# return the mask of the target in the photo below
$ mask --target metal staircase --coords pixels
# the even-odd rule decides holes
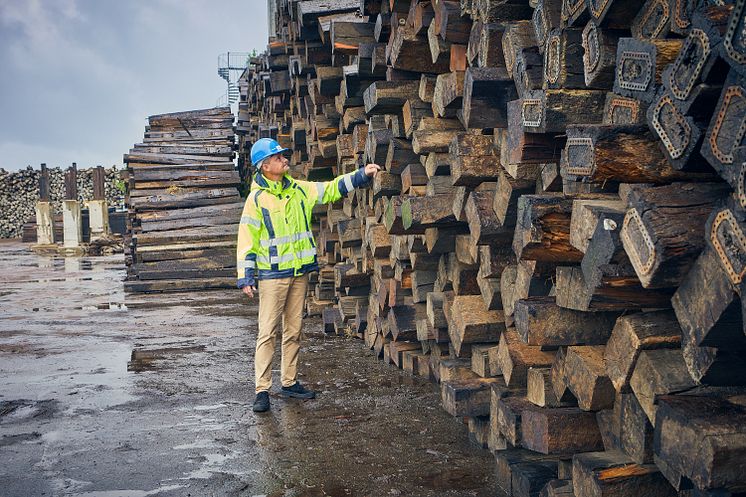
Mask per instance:
[[[251,53],[245,52],[227,52],[218,56],[218,75],[227,82],[226,94],[218,99],[217,105],[231,105],[239,100],[239,88],[237,84],[238,79],[248,65]]]

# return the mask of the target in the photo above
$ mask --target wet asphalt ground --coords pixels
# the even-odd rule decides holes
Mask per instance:
[[[185,294],[125,295],[123,291],[124,265],[122,256],[90,258],[50,258],[33,255],[25,243],[1,241],[0,250],[0,496],[142,497],[149,496],[265,496],[277,497],[354,496],[492,496],[494,459],[489,452],[469,444],[466,426],[443,411],[436,386],[374,359],[359,340],[323,334],[319,318],[306,319],[303,327],[307,336],[300,360],[300,381],[320,393],[315,401],[286,400],[272,393],[270,413],[253,414],[253,354],[256,332],[256,306],[236,290]],[[280,388],[277,370],[273,389]]]

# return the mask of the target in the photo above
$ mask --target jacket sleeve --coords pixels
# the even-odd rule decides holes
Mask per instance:
[[[354,189],[367,186],[370,182],[370,178],[365,173],[362,167],[356,171],[339,176],[330,181],[324,182],[299,182],[310,193],[310,197],[314,199],[316,204],[321,204],[332,203],[340,199]]]
[[[237,247],[237,284],[238,288],[243,288],[247,286],[255,286],[256,256],[256,250],[259,245],[259,234],[262,222],[255,201],[256,193],[249,195],[244,206],[239,225]]]

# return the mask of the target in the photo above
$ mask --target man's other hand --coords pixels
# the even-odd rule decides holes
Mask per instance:
[[[243,293],[247,295],[249,298],[253,298],[256,291],[257,291],[256,287],[252,285],[249,285],[242,288]]]
[[[376,164],[370,163],[365,166],[364,170],[365,174],[369,177],[374,177],[377,172],[381,171],[381,167],[380,166]]]

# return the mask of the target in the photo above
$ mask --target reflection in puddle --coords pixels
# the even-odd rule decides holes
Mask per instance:
[[[159,365],[155,362],[169,359],[175,356],[184,355],[197,352],[202,352],[207,349],[203,344],[198,346],[178,347],[168,348],[146,349],[133,349],[131,355],[131,359],[127,365],[127,370],[133,372],[151,371],[159,368]]]

